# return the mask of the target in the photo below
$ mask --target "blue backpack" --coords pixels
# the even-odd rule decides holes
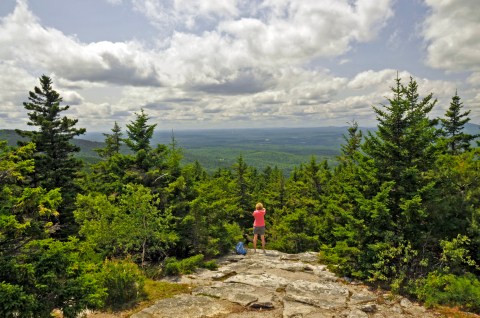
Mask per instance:
[[[246,255],[247,251],[244,246],[244,243],[242,242],[238,242],[236,245],[235,249],[236,253],[237,254],[242,255]]]

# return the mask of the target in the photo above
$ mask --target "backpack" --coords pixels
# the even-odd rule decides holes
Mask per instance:
[[[244,248],[244,243],[242,242],[238,242],[236,245],[235,249],[236,253],[237,254],[242,255],[246,255],[247,251],[245,247]]]

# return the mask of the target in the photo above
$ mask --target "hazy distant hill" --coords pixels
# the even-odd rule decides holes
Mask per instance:
[[[347,127],[321,127],[317,128],[303,128],[227,129],[193,130],[186,130],[174,131],[173,135],[177,143],[184,150],[184,162],[189,163],[198,160],[209,172],[221,167],[231,167],[241,154],[247,163],[260,169],[270,166],[276,166],[286,172],[291,171],[294,167],[307,162],[314,155],[318,161],[326,159],[333,160],[340,152],[340,146],[343,142],[343,134],[347,134]],[[170,144],[172,139],[172,131],[157,131],[152,139],[152,143]],[[104,136],[100,133],[86,133],[87,138],[94,140],[103,140]]]
[[[179,146],[183,149],[184,155],[183,163],[189,163],[198,160],[209,172],[221,167],[230,167],[241,154],[249,165],[262,169],[268,166],[276,166],[287,173],[302,163],[307,163],[313,155],[319,161],[326,160],[333,162],[340,153],[340,147],[344,142],[343,135],[347,135],[347,127],[319,127],[311,128],[221,129],[201,130],[184,130],[174,131],[173,135]],[[93,149],[103,147],[104,134],[91,132],[84,134],[82,139],[74,139],[74,143],[81,148],[81,153],[77,156],[88,162],[95,162],[101,159]],[[172,131],[157,131],[152,139],[152,145],[160,144],[170,144],[172,137]],[[10,145],[14,146],[19,138],[13,130],[0,130],[0,140],[7,140]],[[480,125],[472,124],[466,124],[465,133],[476,134],[480,133]],[[365,132],[368,128],[361,128]]]
[[[103,142],[94,141],[85,139],[74,139],[73,143],[81,148],[81,152],[76,156],[88,162],[94,162],[100,160],[100,158],[96,152],[92,149],[101,148],[105,145]],[[0,140],[7,140],[9,146],[16,146],[18,141],[22,139],[14,130],[0,130]]]

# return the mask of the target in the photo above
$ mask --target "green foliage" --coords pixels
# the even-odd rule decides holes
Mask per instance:
[[[467,117],[470,113],[470,110],[466,111],[462,113],[463,104],[460,98],[456,92],[452,99],[449,107],[445,114],[445,118],[441,118],[440,120],[442,127],[442,134],[445,138],[444,142],[446,146],[446,151],[453,154],[457,154],[470,149],[471,143],[474,139],[480,136],[480,134],[469,134],[464,132],[464,127],[471,119]]]
[[[29,121],[26,123],[30,126],[35,126],[39,129],[35,131],[25,131],[17,130],[17,133],[35,144],[35,152],[32,157],[35,161],[35,171],[30,175],[32,186],[36,187],[40,186],[48,190],[60,188],[63,200],[60,209],[59,221],[61,225],[59,236],[66,238],[77,231],[72,214],[75,196],[79,189],[75,182],[76,174],[81,170],[82,162],[73,155],[81,150],[71,142],[74,137],[84,134],[86,130],[82,128],[74,128],[79,119],[71,119],[65,116],[61,118],[61,112],[69,110],[69,106],[60,106],[63,100],[58,93],[52,87],[52,81],[48,76],[42,75],[39,80],[41,85],[29,93],[29,102],[24,102],[24,107],[28,112]]]
[[[146,151],[151,150],[150,143],[156,124],[152,125],[147,125],[149,118],[142,108],[140,113],[135,113],[136,119],[129,124],[127,124],[127,132],[128,138],[124,139],[124,141],[129,148],[133,151],[137,153],[142,150]]]
[[[124,260],[105,260],[99,275],[102,286],[106,289],[107,295],[105,299],[105,307],[111,309],[116,310],[128,308],[134,306],[137,302],[145,297],[145,293],[144,289],[145,279],[144,275],[137,265],[128,258]]]
[[[106,294],[97,278],[95,260],[90,259],[84,251],[85,247],[76,239],[66,242],[61,242],[50,239],[33,241],[27,244],[21,251],[17,251],[17,256],[4,256],[0,261],[2,271],[0,275],[1,291],[5,296],[2,301],[0,306],[8,318],[8,312],[14,308],[15,316],[30,317],[49,317],[53,309],[57,308],[62,310],[65,317],[74,317],[85,308],[101,308]],[[15,301],[13,297],[18,297]]]
[[[218,269],[218,265],[215,260],[211,260],[209,261],[205,261],[202,265],[202,267],[210,270],[214,270]]]
[[[306,251],[315,251],[319,249],[319,242],[318,237],[315,233],[319,220],[318,216],[312,215],[304,209],[296,209],[282,218],[281,222],[272,229],[272,234],[275,238],[269,242],[269,248],[277,249],[289,253],[296,253]]]
[[[470,254],[468,247],[472,241],[468,237],[458,234],[458,236],[450,241],[442,240],[440,243],[442,250],[440,261],[442,262],[442,271],[458,274],[463,274],[467,268],[476,269],[480,269],[480,268]]]
[[[426,278],[418,282],[415,291],[416,294],[420,300],[424,301],[427,306],[441,305],[458,306],[466,310],[476,312],[480,312],[480,281],[475,275],[468,273],[460,276],[452,274],[446,274],[438,272],[431,272]]]
[[[208,261],[204,261],[204,254],[198,254],[178,261],[175,257],[166,258],[164,265],[164,274],[167,276],[177,275],[184,274],[190,274],[194,272],[198,268],[206,268],[211,270],[215,270],[218,266],[214,260]]]
[[[114,126],[111,130],[113,134],[104,134],[105,138],[105,147],[103,148],[95,149],[100,156],[106,158],[108,158],[118,153],[119,155],[122,144],[122,134],[121,129],[117,122],[115,122]]]
[[[151,193],[150,189],[140,185],[127,184],[124,188],[124,193],[117,198],[95,193],[91,193],[87,195],[79,195],[77,201],[77,209],[75,213],[76,220],[80,225],[80,233],[86,240],[101,250],[106,257],[131,255],[143,264],[152,254],[163,253],[177,240],[177,236],[172,230],[171,224],[173,220],[168,212],[163,213],[156,208],[158,201],[157,196]]]
[[[58,189],[54,189],[49,191],[39,187],[35,188],[27,187],[28,181],[28,175],[33,169],[33,162],[30,158],[35,149],[35,145],[31,143],[16,149],[7,148],[4,142],[0,142],[0,253],[5,253],[5,255],[13,254],[28,241],[47,237],[52,229],[52,223],[50,219],[58,216],[57,209],[61,202],[61,196]]]
[[[22,286],[18,285],[13,285],[9,283],[0,282],[0,317],[10,318],[17,317],[20,315],[23,317],[34,317],[35,300],[34,295],[29,295],[24,291]]]

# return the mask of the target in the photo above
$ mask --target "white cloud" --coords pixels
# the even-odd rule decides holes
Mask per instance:
[[[8,82],[6,75],[0,79],[0,109],[8,112],[9,126],[26,114],[19,106],[31,89],[38,84],[37,78],[43,73],[53,77],[54,87],[71,107],[69,111],[75,118],[79,118],[79,127],[85,127],[89,130],[110,129],[115,121],[124,126],[142,106],[160,129],[192,127],[225,127],[240,126],[249,127],[252,123],[269,126],[322,125],[344,124],[356,118],[361,125],[374,124],[374,115],[370,106],[384,103],[398,72],[392,69],[366,70],[349,77],[339,75],[321,65],[326,60],[352,65],[357,62],[354,54],[345,59],[344,52],[355,52],[355,45],[373,40],[392,15],[392,0],[371,1],[367,0],[318,0],[211,1],[197,0],[130,0],[134,8],[159,27],[171,26],[152,43],[144,45],[134,41],[124,42],[105,41],[86,43],[57,29],[44,27],[24,1],[19,1],[14,12],[0,20],[0,64],[0,72],[16,77],[16,83]],[[422,95],[432,92],[451,98],[456,85],[447,81],[434,81],[426,78],[418,80]],[[399,74],[405,84],[408,80],[410,73],[402,70]],[[121,0],[106,0],[113,4],[121,4]],[[479,82],[473,74],[469,82]]]
[[[87,44],[83,44],[73,37],[67,36],[55,29],[41,26],[38,20],[28,8],[25,1],[19,1],[13,13],[2,19],[0,26],[0,59],[11,61],[36,73],[41,72],[55,73],[59,76],[72,80],[86,80],[94,82],[105,82],[136,85],[159,85],[156,69],[149,53],[139,44],[134,42],[120,43],[114,43],[106,41]]]
[[[224,0],[220,1],[208,0],[132,0],[133,6],[135,10],[145,15],[154,26],[165,35],[167,35],[180,26],[185,28],[191,30],[200,25],[205,26],[210,25],[210,28],[214,28],[219,19],[232,18],[237,17],[240,12],[237,6],[237,0]]]
[[[392,14],[390,0],[385,0],[376,2],[360,0],[351,5],[348,1],[317,1],[299,0],[297,1],[264,1],[262,8],[267,11],[262,19],[251,17],[225,21],[219,24],[219,31],[228,33],[237,41],[241,42],[250,55],[262,63],[271,63],[275,60],[277,64],[288,62],[300,62],[317,57],[327,57],[340,55],[349,50],[352,43],[356,41],[361,42],[371,40]]]
[[[358,74],[348,83],[348,87],[354,89],[362,89],[371,88],[372,86],[376,87],[381,84],[383,85],[387,84],[388,85],[392,85],[394,80],[397,76],[397,71],[390,69],[384,69],[386,70],[376,71],[370,70],[362,72]],[[408,78],[409,73],[398,73],[399,78]]]
[[[480,8],[478,1],[474,0],[461,0],[451,1],[425,0],[431,9],[430,13],[425,22],[423,33],[427,46],[427,64],[432,67],[442,69],[449,71],[480,71],[480,30],[479,26]]]
[[[285,17],[277,15],[275,5],[266,4],[262,9],[269,11],[269,17],[264,19],[250,18],[233,19],[240,15],[240,5],[235,1],[193,1],[178,0],[167,2],[152,0],[133,0],[134,5],[143,8],[144,14],[161,16],[169,12],[163,10],[166,5],[171,6],[171,10],[187,15],[196,14],[218,20],[218,29],[198,34],[174,31],[168,42],[168,46],[148,49],[136,42],[118,42],[100,41],[86,44],[55,29],[43,27],[24,1],[20,1],[14,12],[3,19],[0,28],[0,57],[27,66],[31,71],[40,70],[56,74],[60,78],[74,82],[78,81],[140,86],[164,86],[183,87],[227,94],[250,93],[267,89],[273,85],[271,79],[272,69],[299,65],[319,56],[333,56],[348,51],[351,41],[364,41],[375,35],[378,29],[391,14],[388,0],[383,0],[373,7],[368,1],[359,0],[353,6],[345,1],[325,1],[321,3],[306,1],[287,2]]]
[[[83,103],[84,102],[84,98],[77,92],[73,91],[59,91],[60,96],[62,96],[63,100],[64,103],[70,105],[78,105]]]
[[[476,72],[473,72],[467,79],[467,83],[468,83],[472,86],[478,88],[480,88],[480,71]]]

